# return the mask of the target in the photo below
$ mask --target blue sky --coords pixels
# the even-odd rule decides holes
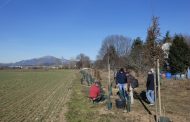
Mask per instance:
[[[147,28],[150,26],[152,14],[153,15],[160,17],[159,21],[162,35],[163,37],[168,29],[172,34],[179,33],[190,35],[190,13],[189,15],[190,7],[190,0],[0,0],[0,58],[0,63],[16,62],[25,59],[29,59],[49,55],[61,58],[62,56],[67,59],[74,58],[80,53],[84,53],[92,59],[95,60],[102,43],[102,41],[106,36],[114,34],[120,34],[133,39],[139,36],[145,40]]]

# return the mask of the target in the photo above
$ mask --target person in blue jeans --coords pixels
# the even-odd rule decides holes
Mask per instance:
[[[190,79],[190,67],[188,67],[187,72],[187,78]]]
[[[155,100],[154,97],[155,99],[154,95],[155,97],[154,90],[154,75],[151,70],[150,72],[149,70],[148,74],[146,86],[147,87],[146,96],[148,100],[150,103],[150,105],[154,105]]]
[[[116,77],[116,84],[118,85],[119,89],[119,91],[121,95],[121,96],[125,97],[122,99],[128,99],[126,97],[127,95],[125,91],[126,91],[127,84],[127,80],[126,73],[125,73],[123,68],[122,68],[117,72]]]

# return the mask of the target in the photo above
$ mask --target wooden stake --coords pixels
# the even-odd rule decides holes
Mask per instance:
[[[156,72],[154,70],[154,85],[155,99],[155,110],[156,114],[155,112],[156,116],[156,122],[158,122],[158,112],[157,108],[158,110],[157,105],[157,91],[156,78]],[[156,65],[155,66],[156,68]]]
[[[159,112],[160,116],[162,116],[161,103],[161,98],[160,85],[160,78],[159,73],[160,75],[159,64],[159,59],[157,59],[157,74],[158,88],[158,93],[159,107]]]
[[[108,109],[109,111],[112,107],[112,105],[110,97],[110,86],[111,88],[110,83],[110,62],[109,51],[108,53],[108,61],[107,59],[108,67]],[[108,45],[108,47],[109,47],[109,46]]]

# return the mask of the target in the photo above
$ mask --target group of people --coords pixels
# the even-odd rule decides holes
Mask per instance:
[[[132,87],[132,83],[135,79],[126,69],[125,72],[123,68],[122,68],[116,73],[115,78],[116,85],[119,89],[119,95],[121,99],[126,100],[130,99],[130,103],[132,104],[134,103],[133,92],[134,87]],[[149,71],[148,74],[146,85],[146,96],[148,100],[150,103],[150,105],[154,105],[155,98],[154,95],[154,76],[153,71]],[[101,94],[100,83],[99,81],[95,81],[91,86],[89,90],[89,98],[96,102],[102,101],[103,99],[103,95]]]
[[[133,94],[133,90],[134,86],[133,88],[132,86],[135,80],[133,76],[127,71],[123,71],[125,70],[122,68],[118,71],[120,72],[117,72],[116,77],[116,83],[119,88],[120,95],[121,93],[123,97],[124,96],[125,99],[130,98],[131,102],[132,105],[134,102]],[[148,101],[151,104],[149,105],[154,105],[155,101],[155,95],[154,90],[155,90],[154,86],[155,88],[154,81],[154,71],[152,68],[148,73],[146,84],[146,97]],[[127,93],[126,91],[127,89]]]

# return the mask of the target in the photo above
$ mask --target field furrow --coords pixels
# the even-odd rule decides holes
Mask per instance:
[[[1,78],[1,76],[5,75],[1,72],[0,71],[0,85],[4,86],[5,87],[0,87],[0,94],[4,94],[0,98],[1,102],[0,107],[0,121],[55,121],[59,120],[59,114],[60,112],[63,108],[65,103],[65,99],[67,99],[68,93],[69,92],[72,85],[72,81],[74,77],[72,72],[68,70],[69,71],[58,71],[52,72],[54,71],[38,72],[26,72],[28,73],[22,72],[24,73],[20,72],[19,73],[23,75],[19,75],[19,80],[16,80],[15,84],[14,83],[15,80],[12,80],[9,78],[7,73],[12,77],[18,77],[18,73],[18,72],[9,72],[6,73],[7,77],[6,77]],[[8,85],[6,84],[10,84],[10,88]],[[32,80],[34,80],[33,84]]]

